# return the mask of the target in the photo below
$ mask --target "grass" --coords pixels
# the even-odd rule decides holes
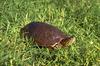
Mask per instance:
[[[1,1],[0,2],[0,66],[100,66],[100,0],[3,0]],[[46,48],[42,48],[34,47],[34,46],[31,42],[21,39],[19,35],[20,28],[24,26],[30,22],[32,22],[33,21],[39,21],[46,22],[53,25],[58,27],[61,30],[67,34],[74,35],[76,38],[76,42],[72,45],[65,49],[58,49],[51,52]]]

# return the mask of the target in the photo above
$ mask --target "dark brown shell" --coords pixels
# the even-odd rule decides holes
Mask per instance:
[[[50,47],[55,47],[56,45],[56,44],[60,46],[61,47],[65,45],[63,43],[69,42],[71,39],[72,37],[73,39],[73,37],[65,35],[63,32],[56,27],[48,24],[47,23],[39,22],[32,22],[30,23],[21,29],[21,34],[23,34],[23,35],[28,37],[29,38],[34,38],[34,40],[39,46]]]

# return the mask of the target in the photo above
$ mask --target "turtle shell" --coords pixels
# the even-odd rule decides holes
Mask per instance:
[[[35,42],[40,46],[51,48],[60,47],[64,47],[66,44],[67,42],[67,44],[72,42],[73,43],[75,38],[74,38],[71,36],[66,35],[60,30],[56,27],[48,24],[47,23],[39,22],[32,22],[28,24],[24,27],[22,28],[21,29],[21,36],[23,33],[24,37],[26,37],[34,39]]]

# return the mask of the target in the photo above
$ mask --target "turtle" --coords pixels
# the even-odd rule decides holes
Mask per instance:
[[[32,38],[33,42],[36,42],[37,45],[43,47],[49,48],[50,49],[63,48],[68,46],[74,43],[75,41],[75,37],[73,36],[67,35],[55,26],[52,25],[44,22],[32,22],[26,25],[22,28],[20,30],[21,35],[24,35],[22,36],[29,38],[27,39]]]

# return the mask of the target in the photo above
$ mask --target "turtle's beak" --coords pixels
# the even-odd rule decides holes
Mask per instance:
[[[66,41],[67,45],[68,46],[74,43],[75,41],[75,37],[71,37],[67,43]]]

